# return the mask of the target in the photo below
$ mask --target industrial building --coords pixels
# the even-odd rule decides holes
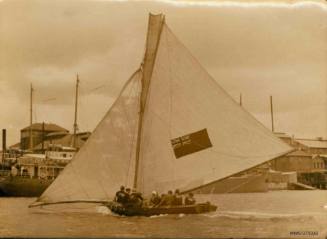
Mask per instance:
[[[91,134],[90,132],[81,132],[76,134],[76,137],[72,134],[66,129],[56,124],[50,123],[35,123],[30,126],[21,129],[21,133],[20,142],[11,146],[11,149],[15,148],[16,149],[33,151],[35,153],[43,153],[51,145],[59,145],[67,147],[74,147],[74,145],[77,150],[81,147]],[[32,144],[30,144],[31,135],[32,133]],[[30,145],[32,145],[32,149],[30,149]]]
[[[287,143],[295,149],[295,151],[283,156],[276,159],[271,162],[271,169],[282,172],[296,172],[298,182],[311,186],[318,188],[325,189],[327,188],[327,140],[321,138],[311,139],[298,139],[293,136],[289,136],[283,133],[276,133],[276,137],[277,136],[286,143]]]

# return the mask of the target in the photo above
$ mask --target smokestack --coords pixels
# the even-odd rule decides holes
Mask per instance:
[[[42,153],[44,153],[44,147],[45,133],[45,124],[43,121],[42,126]]]
[[[4,156],[6,152],[6,129],[2,129],[2,159],[4,159]]]

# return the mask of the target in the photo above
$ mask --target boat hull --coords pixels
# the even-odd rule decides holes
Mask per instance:
[[[0,179],[0,196],[11,197],[35,197],[40,196],[53,181],[54,180],[46,180],[35,178],[23,177],[17,176],[15,177],[9,176]]]
[[[217,206],[213,205],[209,202],[205,203],[201,203],[193,205],[174,206],[160,207],[125,207],[118,203],[114,202],[109,202],[109,203],[105,205],[114,213],[119,215],[130,216],[150,216],[164,214],[198,214],[212,212],[217,210]]]

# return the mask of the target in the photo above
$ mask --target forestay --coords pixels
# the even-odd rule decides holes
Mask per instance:
[[[292,149],[276,137],[233,100],[202,67],[166,25],[162,15],[150,16],[145,58],[141,67],[128,82],[115,103],[97,127],[87,142],[63,172],[37,201],[44,202],[113,199],[115,191],[122,185],[133,186],[134,171],[138,174],[137,189],[146,194],[154,190],[161,193],[171,189],[189,190],[223,178],[267,161],[289,152]],[[135,169],[135,161],[139,153],[139,166]]]

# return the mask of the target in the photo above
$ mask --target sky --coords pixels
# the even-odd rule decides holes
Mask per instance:
[[[243,101],[243,107],[268,128],[271,128],[269,95],[273,95],[275,126],[275,131],[284,132],[299,138],[327,137],[327,4],[323,1],[229,1],[165,0],[161,1],[93,0],[1,0],[0,8],[0,126],[7,129],[7,137],[8,145],[19,142],[20,129],[29,125],[29,98],[30,84],[34,84],[33,122],[51,122],[72,130],[74,117],[74,97],[76,74],[80,74],[80,91],[78,121],[80,131],[92,131],[97,124],[108,110],[129,77],[140,65],[144,52],[148,13],[165,13],[166,23],[174,33],[186,46],[215,80],[237,101],[241,92]]]

